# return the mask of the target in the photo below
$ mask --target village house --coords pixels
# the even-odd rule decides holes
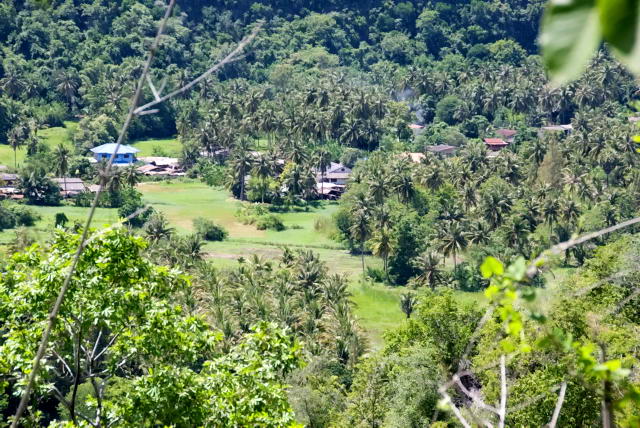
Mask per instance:
[[[352,170],[341,163],[337,163],[331,162],[329,167],[323,175],[319,170],[316,170],[316,182],[319,183],[323,182],[327,183],[331,183],[342,186],[346,185],[351,174]]]
[[[485,138],[484,141],[485,144],[490,151],[496,152],[502,149],[507,146],[508,146],[509,143],[500,138]]]
[[[115,152],[117,145],[113,143],[109,143],[90,149],[94,154],[94,159],[97,161],[107,161],[115,154],[114,164],[124,165],[125,164],[133,164],[137,161],[135,154],[139,152],[138,148],[126,145],[121,145],[118,149],[116,154]]]
[[[332,183],[320,182],[322,183],[316,183],[316,191],[318,195],[321,199],[333,200],[337,200],[344,193],[346,189],[346,185],[340,185]]]
[[[56,183],[60,187],[61,191],[61,195],[64,197],[69,197],[74,196],[89,190],[83,180],[79,178],[53,178],[52,181]]]
[[[4,173],[0,172],[0,198],[15,198],[19,193],[17,188],[19,183],[19,175],[15,174]]]
[[[411,124],[407,126],[413,131],[414,135],[418,135],[422,133],[424,129],[424,127],[425,126],[414,123]]]
[[[159,157],[142,157],[139,159],[147,164],[138,168],[136,170],[146,176],[175,177],[180,177],[185,175],[184,170],[179,165],[179,158]]]
[[[445,144],[440,144],[432,146],[427,146],[426,151],[433,153],[442,157],[450,157],[454,155],[457,149],[457,147]],[[424,158],[424,155],[421,157]]]
[[[539,128],[541,129],[538,131],[538,135],[540,136],[545,133],[552,132],[561,132],[565,134],[569,134],[573,130],[573,126],[570,124],[565,124],[563,125],[550,125]]]

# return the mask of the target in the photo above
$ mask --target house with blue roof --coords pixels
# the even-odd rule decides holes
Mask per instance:
[[[120,145],[120,146],[115,154],[117,145],[113,143],[109,143],[90,149],[94,154],[94,158],[98,161],[108,161],[115,153],[114,165],[115,164],[131,164],[137,161],[135,154],[141,151],[134,147],[126,145]]]

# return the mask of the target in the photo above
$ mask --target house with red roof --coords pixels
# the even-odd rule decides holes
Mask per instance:
[[[498,151],[507,146],[509,143],[500,138],[485,138],[484,141],[488,149],[492,151]]]

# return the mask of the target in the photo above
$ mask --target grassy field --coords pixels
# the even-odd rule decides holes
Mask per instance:
[[[46,128],[38,131],[38,137],[43,143],[52,148],[61,143],[70,143],[72,138],[73,133],[77,128],[77,122],[66,121],[64,127],[58,127]],[[14,168],[14,152],[10,146],[2,144],[0,147],[0,164]],[[26,147],[20,147],[16,152],[18,167],[23,163],[26,155]]]
[[[178,157],[181,155],[182,145],[175,137],[171,139],[160,139],[142,140],[133,142],[132,145],[141,151],[137,154],[138,157],[155,156]]]
[[[197,181],[181,180],[172,182],[153,182],[140,184],[139,188],[146,202],[164,213],[177,232],[183,234],[192,232],[194,219],[198,217],[208,218],[225,227],[229,232],[229,238],[222,242],[209,242],[203,248],[207,258],[220,268],[234,267],[240,257],[250,257],[253,253],[268,258],[278,258],[286,245],[293,249],[311,250],[317,253],[332,272],[341,273],[348,277],[356,314],[368,335],[372,350],[382,347],[384,330],[403,324],[405,317],[399,306],[401,294],[407,291],[405,287],[394,287],[362,282],[361,258],[352,255],[339,244],[313,227],[317,219],[331,216],[338,208],[337,202],[327,202],[303,212],[293,212],[280,214],[287,229],[281,232],[271,231],[259,231],[252,225],[243,224],[236,216],[240,203],[223,190],[215,189]],[[47,241],[54,224],[54,217],[57,212],[64,212],[72,222],[85,220],[87,208],[62,206],[58,207],[33,207],[42,217],[31,230],[38,241]],[[117,209],[98,209],[93,227],[101,227],[117,221]],[[16,235],[14,230],[0,232],[0,244],[6,244]],[[375,257],[365,257],[366,265],[381,268],[381,260]],[[478,300],[478,295],[473,293],[461,293],[460,298],[472,302]]]
[[[389,287],[378,284],[363,284],[361,280],[361,259],[352,255],[329,237],[315,230],[314,223],[317,218],[331,215],[337,208],[337,203],[325,203],[316,209],[311,209],[307,212],[295,212],[280,214],[287,229],[281,232],[257,230],[253,225],[242,224],[235,215],[240,203],[223,190],[217,190],[198,182],[157,182],[138,185],[146,200],[156,209],[162,211],[179,233],[192,232],[192,220],[197,217],[209,218],[224,226],[229,232],[229,239],[222,242],[208,242],[204,248],[207,256],[216,266],[223,268],[235,266],[240,257],[249,257],[253,254],[268,258],[277,258],[286,246],[315,251],[331,270],[349,277],[356,313],[369,336],[372,348],[377,350],[382,344],[383,331],[402,322],[404,318],[399,306],[400,294],[406,290],[402,287]],[[367,266],[382,267],[379,258],[366,257]]]
[[[158,156],[179,157],[182,149],[182,144],[175,138],[170,139],[155,139],[135,141],[131,144],[140,150],[139,156]],[[46,128],[38,131],[38,137],[43,143],[52,148],[62,143],[72,145],[73,133],[77,130],[78,122],[68,121],[64,121],[64,127],[56,127]],[[0,164],[14,168],[14,153],[11,147],[7,145],[0,144]],[[26,154],[26,147],[21,147],[16,152],[18,167],[20,167],[24,161]]]
[[[88,212],[88,208],[68,206],[50,207],[45,207],[29,206],[42,217],[35,225],[29,229],[33,236],[40,242],[44,242],[51,236],[51,232],[54,228],[55,223],[54,221],[56,213],[63,212],[69,218],[69,224],[76,222],[84,223]],[[98,228],[115,223],[118,219],[118,209],[98,208],[94,218],[93,227]],[[0,244],[6,244],[15,237],[15,230],[5,230],[0,232]]]

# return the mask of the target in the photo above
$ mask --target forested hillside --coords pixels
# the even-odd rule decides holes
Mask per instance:
[[[8,0],[0,3],[0,176],[0,228],[16,234],[0,251],[0,422],[15,416],[35,357],[42,364],[21,423],[25,426],[307,426],[311,427],[638,426],[640,415],[637,224],[640,189],[637,79],[602,45],[580,77],[562,86],[551,85],[540,54],[538,33],[545,6],[543,0],[401,1],[224,1],[178,0],[165,25],[137,106],[186,86],[186,90],[134,117],[123,138],[131,161],[113,167],[97,149],[114,150],[145,62],[169,2],[153,0]],[[379,289],[373,312],[392,329],[373,336],[354,305],[354,293]],[[58,292],[69,286],[41,356],[36,352]],[[188,86],[258,29],[240,55],[192,87]],[[94,206],[99,218],[85,241],[83,221]],[[237,257],[224,253],[222,245],[235,246]],[[244,251],[257,243],[269,251]],[[591,239],[572,240],[599,230]]]

